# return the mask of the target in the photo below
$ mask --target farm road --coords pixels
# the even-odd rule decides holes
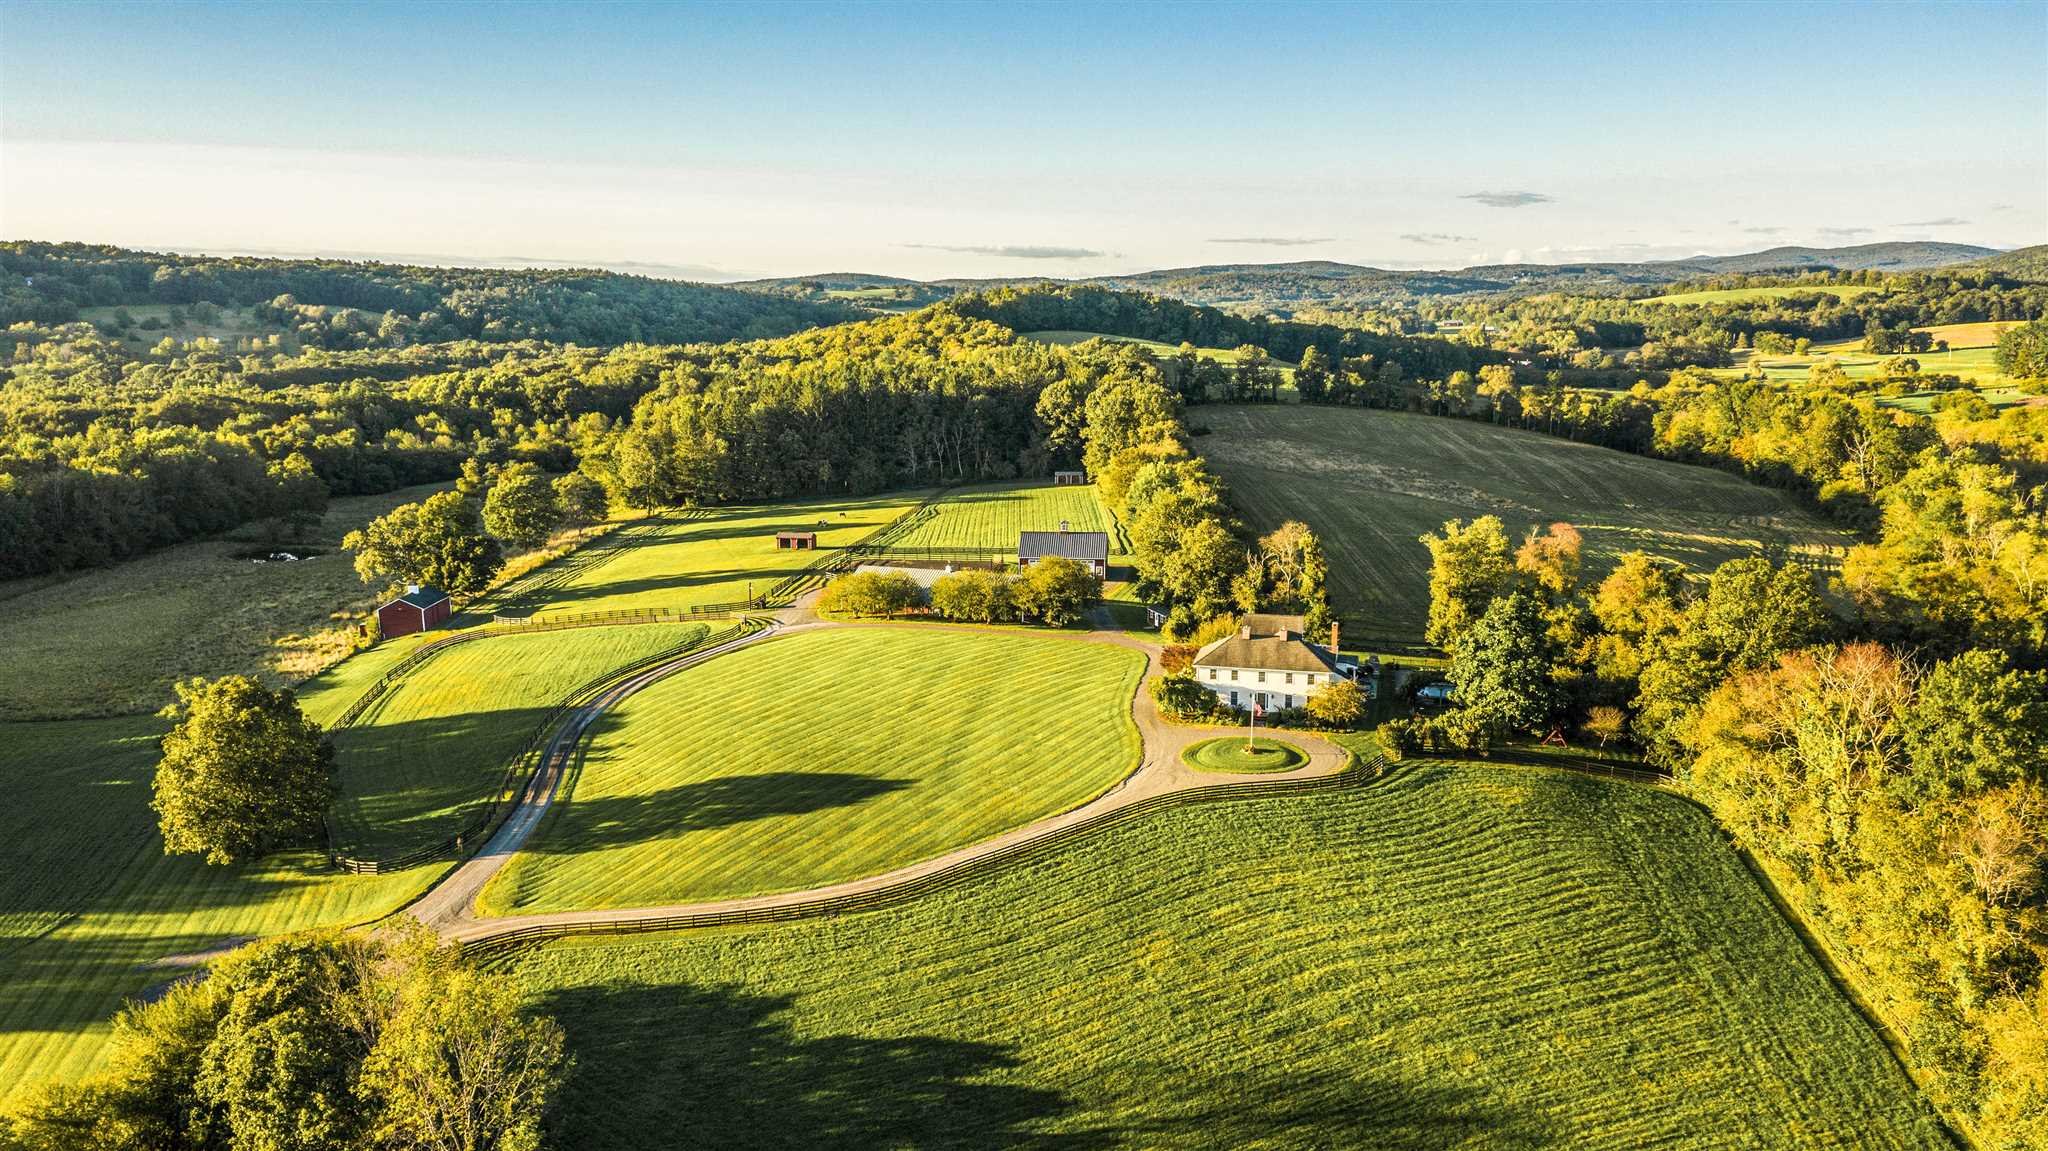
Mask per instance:
[[[1148,687],[1161,673],[1159,647],[1116,632],[1053,633],[1071,642],[1105,643],[1141,652],[1149,663],[1131,703],[1132,717],[1142,737],[1141,766],[1117,785],[1090,802],[1010,832],[902,868],[861,879],[796,892],[686,904],[483,918],[473,914],[477,896],[510,856],[525,843],[553,800],[563,771],[592,721],[624,698],[670,674],[747,645],[814,629],[848,627],[978,630],[942,624],[894,623],[859,624],[818,620],[807,598],[781,614],[777,627],[656,667],[623,683],[571,718],[556,736],[518,808],[478,856],[463,864],[408,910],[445,939],[474,944],[534,926],[578,924],[595,926],[663,916],[712,914],[773,908],[795,911],[854,895],[869,895],[972,866],[985,859],[1162,794],[1236,784],[1322,777],[1339,773],[1349,764],[1349,752],[1325,740],[1294,731],[1284,734],[1310,754],[1309,763],[1289,773],[1237,775],[1197,772],[1182,762],[1181,753],[1189,744],[1218,735],[1220,729],[1172,724],[1159,713]]]

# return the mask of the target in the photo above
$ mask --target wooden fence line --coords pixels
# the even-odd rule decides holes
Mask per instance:
[[[619,680],[669,660],[730,641],[766,625],[761,620],[747,619],[720,632],[709,632],[642,659],[605,671],[575,688],[536,722],[518,751],[508,757],[500,785],[492,801],[458,831],[447,838],[395,856],[366,859],[344,855],[336,847],[331,821],[327,825],[330,863],[339,870],[353,874],[377,874],[404,869],[453,854],[460,855],[469,845],[485,843],[516,807],[516,800],[542,765],[538,763],[522,772],[521,768],[536,755],[545,753],[564,718]],[[523,774],[528,783],[518,783]]]
[[[1376,755],[1333,775],[1301,780],[1247,781],[1164,793],[1109,810],[1035,838],[896,884],[870,891],[777,905],[721,911],[684,913],[619,920],[530,925],[510,929],[461,944],[464,954],[496,955],[551,940],[586,935],[622,935],[709,927],[772,923],[864,912],[895,906],[974,881],[1024,863],[1035,862],[1087,835],[1154,813],[1219,800],[1265,796],[1302,796],[1358,786],[1385,770],[1385,761]]]

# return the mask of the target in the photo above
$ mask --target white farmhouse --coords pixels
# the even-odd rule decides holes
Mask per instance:
[[[1255,614],[1245,617],[1236,633],[1205,645],[1193,659],[1195,681],[1235,709],[1249,709],[1254,702],[1267,709],[1290,709],[1302,706],[1310,696],[1341,677],[1336,661],[1335,624],[1329,647],[1306,641],[1304,617],[1297,615]]]

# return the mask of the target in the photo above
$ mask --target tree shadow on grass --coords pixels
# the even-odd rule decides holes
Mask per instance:
[[[852,773],[784,771],[720,777],[671,787],[643,795],[584,798],[569,796],[559,822],[524,848],[530,852],[576,854],[780,816],[800,815],[851,806],[912,786],[915,781]]]
[[[374,722],[379,713],[373,708],[368,723],[334,733],[339,794],[330,814],[340,848],[346,853],[369,857],[395,855],[451,837],[500,794],[508,762],[550,710],[537,707],[481,710],[456,715],[387,723]]]
[[[567,1147],[664,1146],[734,1149],[797,1148],[840,1151],[898,1148],[1029,1148],[1038,1151],[1077,1151],[1114,1146],[1117,1140],[1095,1133],[1056,1134],[1045,1126],[1074,1108],[1058,1091],[1000,1081],[1018,1062],[1004,1046],[924,1036],[801,1036],[785,1017],[791,999],[688,986],[608,985],[557,989],[542,1004],[564,1026],[578,1065],[551,1123],[558,1145]]]
[[[1349,1074],[1333,1072],[1294,1073],[1287,1067],[1274,1067],[1252,1074],[1205,1073],[1192,1085],[1186,1068],[1160,1069],[1140,1114],[1117,1128],[1122,1145],[1133,1147],[1196,1147],[1357,1148],[1375,1151],[1439,1151],[1450,1148],[1483,1148],[1487,1151],[1522,1151],[1571,1145],[1570,1134],[1548,1116],[1534,1111],[1513,1111],[1487,1098],[1482,1089],[1441,1082],[1395,1082],[1375,1077],[1368,1069]]]
[[[794,999],[719,988],[614,984],[557,989],[541,1005],[564,1026],[578,1065],[552,1123],[560,1146],[670,1146],[878,1151],[884,1148],[1026,1148],[1035,1151],[1090,1151],[1097,1148],[1353,1148],[1400,1151],[1461,1147],[1515,1150],[1568,1145],[1568,1135],[1542,1114],[1511,1113],[1471,1087],[1391,1082],[1369,1070],[1302,1072],[1279,1064],[1240,1074],[1103,1053],[1096,1074],[1080,1073],[1093,1099],[1028,1081],[1030,1066],[1011,1045],[924,1035],[806,1035],[787,1016]]]

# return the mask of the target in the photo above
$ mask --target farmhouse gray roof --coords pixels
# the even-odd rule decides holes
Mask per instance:
[[[423,610],[447,599],[447,593],[428,586],[422,586],[416,591],[409,592],[396,598],[393,603],[401,602]]]
[[[1106,563],[1109,547],[1107,533],[1097,532],[1021,531],[1019,535],[1018,552],[1020,561],[1055,556],[1084,561],[1091,560]]]
[[[1248,628],[1251,637],[1278,637],[1291,633],[1297,637],[1306,636],[1306,616],[1298,614],[1252,613],[1245,616],[1240,622],[1241,629]]]
[[[1334,658],[1318,645],[1310,644],[1297,635],[1245,637],[1238,632],[1205,646],[1198,652],[1193,662],[1198,667],[1242,668],[1288,672],[1336,672]]]

